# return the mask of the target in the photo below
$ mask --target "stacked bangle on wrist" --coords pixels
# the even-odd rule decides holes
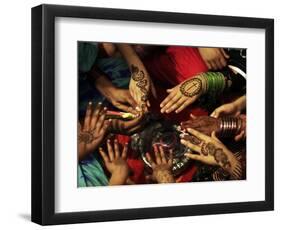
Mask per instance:
[[[224,90],[226,85],[225,78],[223,74],[219,72],[205,72],[207,73],[202,73],[201,76],[206,79],[206,92],[211,94],[213,95],[217,95],[221,94]]]
[[[232,137],[239,133],[240,133],[242,126],[242,121],[240,118],[232,117],[222,117],[220,120],[219,135],[222,137]]]

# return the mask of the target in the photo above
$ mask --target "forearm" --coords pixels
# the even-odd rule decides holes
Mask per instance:
[[[246,107],[246,95],[244,95],[238,98],[238,99],[233,102],[237,109],[241,111],[245,109]]]
[[[147,76],[148,76],[146,69],[141,60],[135,51],[130,45],[126,44],[117,44],[117,47],[119,51],[122,55],[126,61],[132,73],[133,68],[136,67],[140,70],[138,71],[143,71],[144,75]]]
[[[226,152],[226,154],[228,158],[229,165],[221,165],[222,168],[229,173],[230,177],[235,180],[239,180],[242,179],[243,175],[243,171],[241,162],[230,152]]]
[[[103,73],[97,68],[95,67],[94,66],[88,74],[88,77],[91,83],[92,82],[94,84],[97,89],[104,97],[109,98],[111,97],[112,93],[112,91],[116,88],[112,83],[107,77],[104,73]]]

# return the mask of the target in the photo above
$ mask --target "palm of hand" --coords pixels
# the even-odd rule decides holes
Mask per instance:
[[[127,163],[125,159],[122,158],[118,158],[116,159],[111,162],[106,162],[105,164],[108,171],[112,174],[116,172],[122,172],[124,174],[128,174],[129,170],[128,164]]]

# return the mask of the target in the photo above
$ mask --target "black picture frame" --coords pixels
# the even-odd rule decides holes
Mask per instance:
[[[118,9],[52,5],[42,5],[32,8],[32,210],[32,221],[42,225],[63,224],[121,220],[186,216],[213,214],[245,212],[274,210],[274,204],[274,20],[270,19],[192,14]],[[64,213],[55,213],[55,159],[54,155],[55,151],[55,78],[54,70],[55,52],[54,42],[55,32],[55,17],[87,18],[92,19],[117,20],[162,23],[186,24],[265,29],[265,77],[266,108],[265,115],[265,145],[265,201],[213,204],[164,207],[114,210]]]

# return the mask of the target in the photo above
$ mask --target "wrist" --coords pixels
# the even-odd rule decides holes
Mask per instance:
[[[128,175],[121,175],[120,173],[114,172],[113,172],[110,179],[109,184],[110,185],[121,185],[125,184],[128,178]]]
[[[157,170],[153,172],[153,175],[157,182],[160,183],[174,183],[175,181],[175,180],[171,171],[171,170],[166,169],[168,170]]]
[[[219,128],[217,134],[222,137],[233,137],[239,133],[241,132],[243,123],[242,124],[242,119],[235,117],[221,117],[223,118],[219,118]]]

